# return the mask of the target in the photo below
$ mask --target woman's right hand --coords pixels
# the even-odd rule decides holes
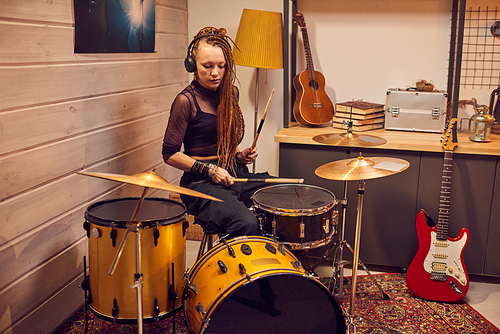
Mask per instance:
[[[233,184],[234,184],[233,178],[226,169],[220,168],[222,167],[217,167],[215,173],[211,176],[211,180],[216,183],[227,187],[232,185]]]

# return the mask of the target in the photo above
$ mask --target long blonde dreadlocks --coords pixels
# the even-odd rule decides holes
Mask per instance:
[[[242,112],[238,102],[234,85],[236,80],[235,65],[231,49],[228,40],[232,40],[226,34],[227,30],[223,28],[217,29],[213,27],[205,27],[199,31],[195,38],[202,36],[207,36],[199,38],[193,46],[192,53],[195,57],[201,43],[204,43],[221,48],[226,61],[225,72],[219,87],[219,104],[217,110],[217,145],[218,165],[223,168],[229,169],[234,173],[234,168],[236,161],[236,157],[238,146],[243,139],[245,126]]]

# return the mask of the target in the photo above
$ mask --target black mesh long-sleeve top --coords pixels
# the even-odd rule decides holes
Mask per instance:
[[[162,154],[165,162],[173,155],[181,150],[181,145],[184,144],[184,153],[189,156],[208,157],[217,155],[217,109],[219,92],[210,90],[203,87],[195,80],[181,92],[176,97],[172,104],[168,123],[163,142]]]

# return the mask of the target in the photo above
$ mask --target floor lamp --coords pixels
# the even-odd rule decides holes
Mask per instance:
[[[233,52],[235,64],[245,66],[257,68],[256,77],[255,90],[254,128],[253,131],[254,138],[257,132],[258,114],[259,90],[259,69],[276,69],[283,68],[283,46],[282,48],[283,29],[282,14],[278,12],[263,11],[248,9],[244,9],[240,21],[235,41],[235,45]],[[253,166],[253,172],[255,172],[255,160]]]

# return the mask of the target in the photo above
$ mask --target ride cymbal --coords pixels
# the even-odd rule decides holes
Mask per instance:
[[[145,187],[152,188],[174,192],[181,194],[222,202],[222,200],[203,193],[182,187],[170,184],[170,183],[160,176],[152,172],[135,174],[133,175],[124,175],[108,173],[84,172],[77,172],[80,174],[100,178],[136,185]]]
[[[363,180],[383,177],[395,174],[406,170],[410,165],[408,161],[396,158],[380,157],[373,157],[365,158],[361,156],[353,159],[346,159],[328,163],[319,167],[315,170],[315,174],[320,177],[333,180]]]
[[[314,136],[313,140],[320,143],[325,144],[336,146],[361,147],[366,146],[375,146],[384,144],[388,141],[383,138],[375,136],[366,135],[360,134],[360,135],[348,132],[340,134],[328,133],[330,134],[322,134]]]

